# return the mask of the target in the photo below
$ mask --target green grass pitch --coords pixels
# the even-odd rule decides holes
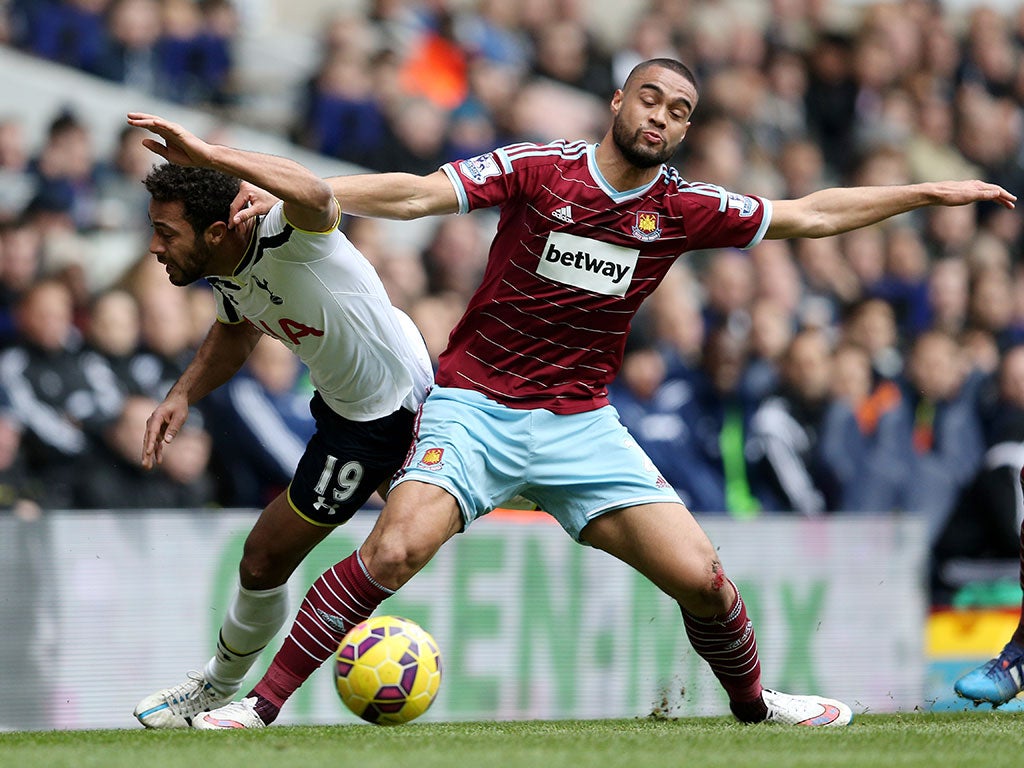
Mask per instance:
[[[414,724],[396,727],[353,726],[277,727],[248,732],[147,731],[143,729],[0,733],[0,764],[14,768],[155,768],[159,766],[211,766],[237,768],[598,768],[605,766],[697,768],[764,766],[850,767],[995,768],[1024,766],[1024,716],[982,710],[966,713],[917,713],[860,716],[846,729],[807,729],[777,725],[743,726],[728,718],[497,722]]]

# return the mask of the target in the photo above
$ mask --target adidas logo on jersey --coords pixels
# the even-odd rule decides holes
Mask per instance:
[[[551,215],[555,218],[567,223],[574,223],[574,222],[570,205],[566,205],[553,211]]]

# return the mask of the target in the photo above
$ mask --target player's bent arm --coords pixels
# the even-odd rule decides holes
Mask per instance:
[[[242,367],[259,340],[261,332],[247,322],[231,324],[216,321],[213,325],[191,361],[170,391],[168,398],[172,395],[184,397],[188,404],[192,405],[226,382]]]
[[[170,162],[187,166],[211,168],[250,182],[266,190],[285,202],[285,215],[294,226],[307,231],[327,231],[336,225],[339,217],[336,203],[329,186],[311,171],[295,161],[286,158],[208,143],[178,124],[156,115],[131,111],[128,115],[129,124],[149,131],[162,139],[164,143],[149,138],[142,140],[145,147]]]
[[[459,200],[451,181],[441,170],[425,176],[403,173],[386,173],[331,177],[327,181],[341,205],[344,212],[358,216],[402,220],[410,220],[426,216],[457,213],[459,209]]]
[[[214,146],[211,155],[211,167],[249,182],[269,192],[284,201],[284,214],[292,225],[305,231],[320,232],[329,230],[336,226],[339,216],[335,196],[327,182],[302,165],[287,158],[242,150],[224,146]]]
[[[771,239],[826,237],[873,224],[893,216],[927,206],[956,206],[985,201],[995,202],[1012,209],[1017,198],[999,186],[975,180],[926,183],[909,185],[825,189],[795,200],[772,201],[772,219],[764,237]]]
[[[147,421],[142,450],[142,464],[147,470],[162,462],[164,445],[171,442],[187,419],[190,406],[229,379],[243,365],[262,334],[248,323],[229,324],[215,322],[191,362]]]

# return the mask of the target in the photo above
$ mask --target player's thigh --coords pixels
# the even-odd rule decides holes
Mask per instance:
[[[332,531],[333,527],[316,525],[299,516],[288,501],[287,493],[281,493],[263,510],[245,542],[240,571],[242,586],[251,589],[269,589],[285,583],[305,556]]]
[[[680,503],[656,503],[628,507],[605,513],[591,520],[582,531],[581,540],[618,558],[644,575],[663,591],[691,610],[701,614],[716,613],[727,609],[731,593],[713,544],[685,506]]]
[[[384,508],[360,550],[363,562],[372,577],[390,589],[397,589],[424,566],[444,543],[463,528],[463,518],[457,499],[441,486],[413,480],[406,480],[392,488]]]

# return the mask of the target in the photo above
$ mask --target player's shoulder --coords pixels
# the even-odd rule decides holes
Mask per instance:
[[[583,140],[566,140],[561,139],[545,143],[523,142],[504,146],[495,151],[506,167],[513,168],[540,165],[551,165],[552,161],[559,160],[585,160],[590,144]]]
[[[672,167],[665,165],[662,180],[667,188],[668,193],[677,197],[679,202],[685,205],[719,209],[723,211],[729,208],[734,208],[747,215],[758,207],[757,197],[731,191],[717,184],[700,181],[687,181]]]

